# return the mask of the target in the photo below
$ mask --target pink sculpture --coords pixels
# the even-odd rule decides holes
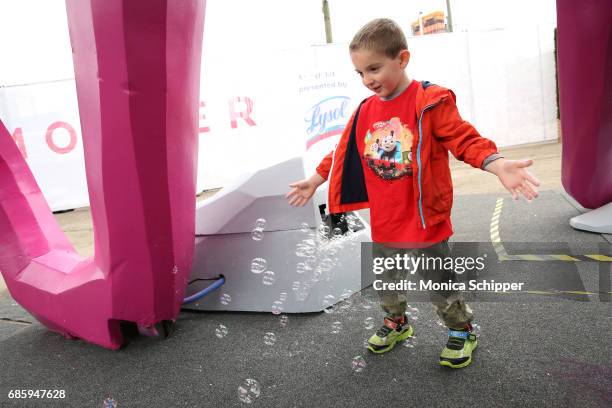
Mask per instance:
[[[134,322],[144,329],[163,321],[176,320],[191,270],[194,247],[199,85],[205,0],[66,0],[74,62],[91,210],[94,228],[95,254],[92,258],[80,258],[57,224],[26,163],[4,125],[0,121],[0,268],[12,297],[49,329],[70,337],[76,337],[114,350],[123,344],[120,321]]]
[[[562,171],[562,182],[565,189],[585,208],[599,209],[575,218],[571,222],[574,227],[592,231],[612,233],[612,2],[608,0],[590,0],[577,2],[573,0],[557,0],[558,38],[558,63],[561,119],[563,136]]]

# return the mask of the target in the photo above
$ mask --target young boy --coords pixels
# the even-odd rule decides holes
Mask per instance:
[[[448,150],[458,159],[496,175],[515,200],[522,194],[529,201],[538,196],[539,181],[524,168],[532,164],[531,160],[505,160],[498,152],[494,142],[481,136],[474,127],[459,116],[453,91],[429,83],[411,80],[405,72],[410,56],[404,34],[396,23],[388,19],[375,19],[361,28],[349,46],[352,62],[364,85],[375,93],[364,101],[350,119],[335,149],[324,158],[310,178],[290,184],[291,189],[286,196],[292,206],[303,206],[311,198],[317,187],[329,179],[329,213],[353,211],[369,207],[374,257],[393,257],[397,255],[444,257],[450,256],[448,241],[453,232],[450,217],[453,195],[448,156]],[[438,314],[449,329],[449,337],[440,357],[440,365],[456,368],[466,367],[472,360],[472,352],[477,346],[476,336],[472,332],[472,311],[457,292],[442,291],[429,294]],[[378,291],[382,307],[386,314],[383,326],[368,340],[370,352],[381,353],[391,350],[396,343],[409,337],[414,333],[405,313],[407,301],[405,292]],[[406,270],[386,269],[380,278],[385,282],[396,282],[406,278]],[[445,282],[452,278],[446,271],[427,270],[427,277],[433,281]]]

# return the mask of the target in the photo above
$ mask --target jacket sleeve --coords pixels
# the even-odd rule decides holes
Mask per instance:
[[[432,130],[435,138],[459,160],[463,161],[476,168],[482,168],[486,158],[498,152],[494,142],[481,136],[477,130],[468,122],[462,119],[458,111],[452,91],[449,91],[449,95],[440,102],[440,104],[431,110],[432,118]]]
[[[330,172],[332,163],[333,155],[333,151],[332,151],[326,155],[321,161],[319,165],[317,166],[316,171],[323,179],[327,180]]]

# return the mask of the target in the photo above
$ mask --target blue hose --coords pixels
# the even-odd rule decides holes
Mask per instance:
[[[183,300],[182,304],[186,304],[191,303],[200,299],[211,292],[217,289],[225,283],[225,277],[220,277],[219,279],[209,286],[198,292],[188,297]]]

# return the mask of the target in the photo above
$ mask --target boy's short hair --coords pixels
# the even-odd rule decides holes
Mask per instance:
[[[380,52],[391,58],[395,58],[401,50],[407,49],[407,42],[404,33],[397,23],[390,19],[380,18],[371,21],[362,27],[354,36],[349,46],[350,53],[362,49],[366,49]]]

